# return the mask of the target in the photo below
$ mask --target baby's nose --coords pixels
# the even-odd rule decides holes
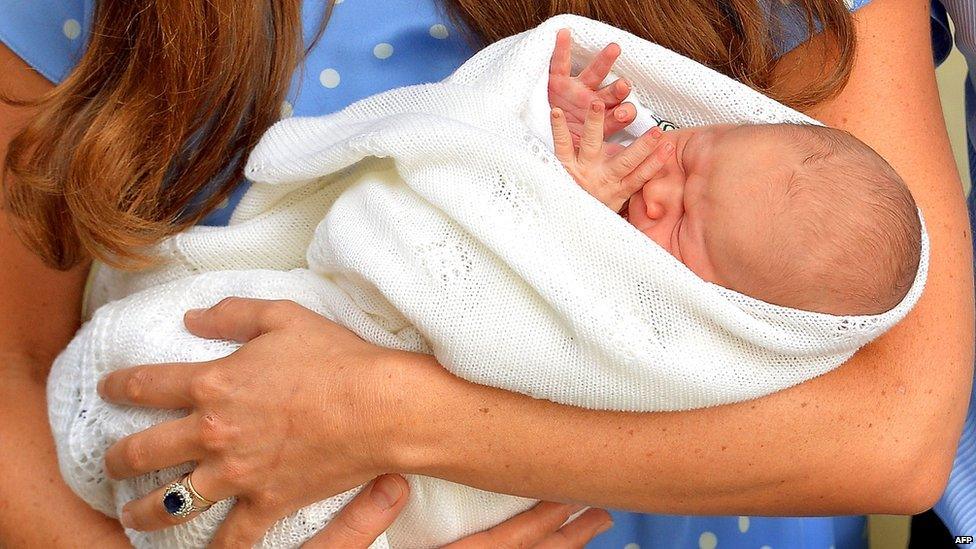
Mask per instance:
[[[671,178],[663,178],[659,179],[654,179],[645,184],[642,190],[642,196],[646,205],[647,214],[650,219],[658,220],[670,215],[677,214],[682,205],[682,199],[681,186],[667,180]]]

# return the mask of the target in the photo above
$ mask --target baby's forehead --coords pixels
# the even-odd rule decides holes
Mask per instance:
[[[787,141],[795,138],[787,133],[758,126],[742,126],[731,130],[718,137],[712,148],[712,167],[710,171],[708,190],[716,199],[729,200],[772,198],[787,190],[793,177],[806,170],[805,159],[817,152],[809,149],[808,145]]]

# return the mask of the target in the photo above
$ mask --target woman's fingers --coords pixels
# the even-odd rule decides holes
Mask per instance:
[[[190,461],[199,459],[201,449],[196,437],[195,415],[164,422],[144,431],[129,436],[115,443],[105,452],[105,466],[108,476],[114,479],[130,478]]]
[[[647,159],[654,151],[654,149],[663,133],[659,128],[655,128],[640,136],[628,146],[614,156],[611,161],[609,166],[610,174],[617,179],[621,179],[631,173]]]
[[[556,38],[556,43],[550,63],[550,77],[569,77],[571,70],[571,50],[572,44],[571,33],[569,29],[562,29],[558,31]]]
[[[550,535],[535,546],[535,549],[553,549],[582,548],[590,541],[598,535],[610,529],[613,524],[611,516],[604,509],[589,509],[554,533]]]
[[[245,500],[236,502],[224,522],[220,525],[214,538],[207,548],[247,548],[255,546],[271,528],[277,520],[280,513],[269,513],[267,509],[262,509]]]
[[[164,495],[169,485],[169,483],[151,492],[143,497],[129,502],[123,507],[120,519],[123,526],[140,531],[153,531],[165,528],[192,520],[199,512],[195,512],[183,517],[172,516],[166,509],[163,503]],[[220,480],[217,469],[204,463],[192,472],[192,485],[199,495],[215,502],[232,497],[237,495],[229,484]],[[171,482],[176,482],[179,478],[174,478]]]
[[[600,161],[603,154],[604,127],[604,106],[602,102],[594,101],[590,106],[587,112],[584,124],[580,145],[579,158],[582,163],[589,165]]]
[[[120,370],[107,374],[99,381],[97,391],[101,398],[112,403],[154,408],[167,408],[176,409],[191,407],[191,393],[189,386],[196,370],[200,367],[200,363],[174,363],[138,366]]]
[[[581,82],[592,90],[597,90],[609,74],[611,69],[621,52],[619,45],[611,43],[598,53],[588,65],[583,70],[578,77]]]
[[[398,475],[384,475],[377,478],[344,507],[339,513],[326,527],[303,546],[307,549],[341,547],[353,549],[366,548],[390,526],[399,514],[408,499],[409,488],[405,479]]]
[[[490,529],[460,540],[445,547],[445,549],[479,549],[485,547],[533,547],[559,529],[573,513],[578,512],[583,506],[543,502],[530,509]]]
[[[200,337],[211,339],[224,339],[244,343],[275,329],[282,328],[298,316],[303,316],[308,310],[291,301],[279,300],[267,300],[230,297],[207,309],[198,309],[189,311],[185,314],[184,323],[190,332]]]
[[[575,153],[572,135],[565,117],[565,113],[560,108],[553,108],[551,111],[551,121],[554,145],[554,151],[556,156],[564,165],[569,166],[575,162]]]

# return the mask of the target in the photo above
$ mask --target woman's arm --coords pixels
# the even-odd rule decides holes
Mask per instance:
[[[705,514],[776,514],[909,513],[928,508],[941,493],[950,467],[969,395],[973,354],[973,285],[969,236],[960,186],[942,124],[930,50],[927,13],[923,0],[876,0],[858,13],[857,24],[862,50],[849,88],[814,114],[854,132],[885,155],[910,184],[927,217],[932,249],[929,285],[919,305],[905,321],[840,368],[817,379],[755,401],[680,413],[615,413],[572,408],[466,382],[449,374],[428,356],[399,353],[366,345],[351,333],[293,303],[230,299],[208,310],[187,315],[186,327],[201,337],[232,339],[246,343],[237,353],[210,363],[144,366],[113,372],[99,386],[103,398],[131,405],[194,409],[190,421],[170,422],[119,441],[106,454],[107,470],[119,479],[195,458],[198,489],[212,498],[238,496],[238,510],[221,528],[223,538],[256,539],[274,520],[311,501],[339,493],[383,472],[421,473],[495,491],[539,498],[655,512]],[[160,528],[178,521],[162,512],[158,492],[126,505],[129,523],[141,529]],[[286,435],[302,425],[301,436]]]
[[[0,211],[0,372],[0,475],[0,546],[29,547],[111,546],[112,542],[127,543],[117,522],[95,511],[74,495],[61,479],[48,420],[45,398],[45,383],[52,360],[71,338],[80,323],[80,308],[87,266],[80,266],[66,273],[46,268],[13,234],[7,212]],[[36,97],[50,89],[52,85],[0,44],[0,94],[19,99]],[[30,116],[28,109],[16,108],[0,102],[0,169],[9,142]]]
[[[401,470],[437,476],[483,488],[557,500],[573,499],[600,505],[668,513],[771,514],[911,513],[930,507],[943,491],[967,407],[973,364],[973,284],[971,246],[963,194],[948,143],[935,80],[930,43],[928,2],[921,0],[876,0],[857,13],[856,22],[860,49],[851,80],[840,96],[810,113],[827,123],[846,129],[879,151],[906,180],[926,217],[931,244],[931,261],[927,290],[915,310],[903,322],[836,371],[786,391],[751,402],[691,412],[651,414],[613,414],[573,409],[468,384],[445,374],[421,356],[415,360],[428,364],[424,378],[406,376],[404,381],[438,407],[435,415],[404,400],[408,418],[416,416],[426,444],[407,452]],[[820,49],[814,42],[784,58],[783,67]],[[810,75],[798,71],[785,77],[800,86]]]

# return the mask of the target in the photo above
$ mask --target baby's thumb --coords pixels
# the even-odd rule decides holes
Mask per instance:
[[[338,547],[359,548],[367,548],[390,526],[400,513],[408,498],[409,488],[405,479],[399,475],[388,474],[376,478],[342,509],[336,517],[320,532],[303,545],[304,549],[312,549]]]

